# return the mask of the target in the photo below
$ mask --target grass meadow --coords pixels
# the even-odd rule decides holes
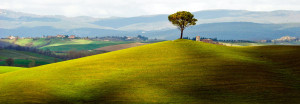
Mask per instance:
[[[53,63],[55,62],[55,58],[34,53],[30,52],[20,51],[4,49],[1,49],[0,52],[0,65],[4,66],[5,64],[6,66],[5,59],[12,58],[14,59],[14,65],[17,66],[28,66],[28,64],[34,60],[36,65],[38,64],[39,65],[43,65],[51,63]],[[61,61],[61,59],[57,59],[57,61]]]
[[[4,66],[0,66],[0,74],[2,74],[15,71],[25,69],[27,68],[17,67]]]
[[[299,68],[300,64],[300,46],[271,46],[231,47],[211,44],[187,40],[176,40],[156,43],[102,54],[36,67],[0,74],[0,103],[78,103],[122,103],[126,104],[143,103],[155,104],[160,103],[215,104],[291,104],[300,104],[300,72]]]

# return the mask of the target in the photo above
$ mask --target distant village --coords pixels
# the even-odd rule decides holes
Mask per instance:
[[[74,39],[77,37],[74,35],[69,35],[71,36],[67,35],[59,35],[59,34],[55,36],[49,36],[35,37],[25,37],[13,36],[9,36],[6,38],[12,40],[19,39],[28,39],[41,38],[65,38]]]
[[[136,40],[147,41],[148,39],[149,38],[144,36],[138,35],[137,37],[121,36],[115,36],[97,37],[78,37],[74,35],[61,35],[59,34],[55,36],[51,36],[33,37],[21,37],[21,38],[17,36],[7,36],[9,37],[3,39],[7,39],[13,40],[22,39],[35,39],[44,38],[51,39],[55,38],[64,39],[89,39],[101,41],[138,41]],[[288,36],[285,36],[278,39],[268,40],[248,41],[250,40],[219,40],[216,38],[208,38],[197,36],[193,38],[184,37],[184,39],[188,39],[198,41],[202,41],[207,43],[216,44],[220,44],[219,42],[239,43],[275,43],[292,42],[300,42],[300,38]]]
[[[288,36],[285,36],[278,39],[270,40],[260,40],[256,42],[263,43],[275,43],[290,42],[300,42],[300,38]]]
[[[98,37],[78,37],[74,35],[61,35],[59,34],[55,36],[50,36],[34,37],[23,37],[13,36],[9,36],[6,38],[1,38],[4,39],[16,40],[21,39],[38,39],[42,38],[51,39],[57,39],[55,38],[62,39],[89,39],[101,41],[140,41],[138,40],[143,41],[147,41],[148,39],[149,38],[141,35],[136,36],[138,37],[121,36],[114,36]]]
[[[213,44],[216,44],[223,45],[218,42],[233,43],[277,43],[292,42],[300,42],[300,38],[288,36],[284,36],[278,39],[268,40],[260,40],[256,41],[244,40],[219,40],[216,38],[208,38],[197,36],[193,38],[184,37],[184,39],[188,39],[198,41],[200,41]]]

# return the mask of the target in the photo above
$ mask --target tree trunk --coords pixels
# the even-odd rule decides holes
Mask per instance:
[[[181,35],[180,39],[184,38],[183,37],[183,29],[181,29]]]

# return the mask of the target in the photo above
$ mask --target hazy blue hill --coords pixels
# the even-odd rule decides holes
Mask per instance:
[[[86,16],[73,17],[57,16],[42,16],[0,9],[0,37],[6,37],[10,35],[25,37],[29,36],[33,37],[37,36],[63,34],[67,35],[90,36],[128,36],[145,35],[151,38],[170,39],[174,39],[178,38],[179,32],[167,19],[168,14],[154,15],[149,16],[129,17],[99,18],[94,18]],[[286,35],[300,37],[300,19],[294,19],[296,18],[300,18],[300,11],[285,11],[283,10],[267,12],[261,11],[262,12],[241,10],[207,10],[205,11],[192,12],[199,21],[196,26],[189,28],[185,31],[186,36],[192,37],[198,35],[209,37],[217,37],[220,39],[243,39],[250,40],[271,39],[275,39]]]
[[[0,20],[3,20],[12,21],[16,19],[12,18],[11,18],[3,16],[0,15]]]
[[[125,31],[115,30],[108,29],[104,29],[88,28],[81,28],[77,29],[73,29],[65,33],[68,34],[73,34],[79,36],[99,36],[97,37],[106,36],[132,36],[133,34],[129,32]]]
[[[250,40],[273,39],[288,35],[291,36],[300,37],[300,26],[293,24],[262,24],[246,22],[226,22],[224,23],[218,23],[202,24],[198,25],[188,28],[184,31],[185,37],[190,37],[201,36],[213,38],[216,37],[219,39],[227,39]],[[176,29],[167,30],[151,31],[147,31],[146,33],[142,33],[142,31],[125,31],[108,29],[86,28],[82,28],[67,30],[52,28],[54,27],[45,26],[43,27],[35,27],[31,28],[25,27],[14,29],[0,29],[0,33],[2,37],[6,37],[12,35],[20,34],[19,36],[25,37],[29,36],[33,37],[47,35],[66,34],[70,35],[85,36],[91,36],[89,37],[96,36],[100,37],[103,36],[131,36],[144,35],[151,38],[170,39],[178,39],[180,32]]]
[[[52,27],[46,26],[43,26],[39,27],[35,27],[31,28],[27,27],[22,27],[14,29],[6,29],[0,28],[0,33],[2,37],[6,37],[10,35],[14,35],[22,37],[35,37],[39,36],[40,37],[44,35],[52,35],[61,34],[65,33],[65,31],[61,29],[57,29]]]
[[[136,32],[130,32],[117,30],[105,29],[87,28],[82,28],[67,30],[59,29],[47,26],[42,26],[40,27],[35,27],[31,28],[27,27],[22,27],[14,29],[1,29],[0,27],[0,34],[4,34],[2,35],[0,35],[0,37],[7,37],[11,35],[14,35],[22,37],[40,37],[44,35],[46,36],[49,35],[53,36],[54,35],[61,34],[68,35],[85,36],[83,37],[90,36],[99,36],[97,37],[104,36],[135,36],[139,34]]]
[[[300,35],[299,31],[300,27],[287,28],[287,24],[283,25],[279,24],[263,24],[244,22],[230,22],[226,23],[220,23],[202,24],[194,26],[189,28],[184,31],[185,36],[192,37],[197,36],[212,37],[210,38],[218,37],[218,39],[235,39],[248,40],[267,39],[279,38],[287,35],[299,37]],[[147,36],[156,37],[170,39],[174,39],[178,38],[180,33],[178,29],[172,29],[174,30],[159,31],[155,31],[147,33],[149,35]]]
[[[168,21],[168,19],[166,17],[169,15],[156,15],[154,16],[143,16],[139,17],[123,18],[119,18],[107,19],[96,21],[92,24],[100,25],[101,26],[105,26],[109,27],[118,28],[129,25],[139,23],[150,23],[155,22]]]
[[[195,15],[195,18],[200,19],[212,19],[224,17],[237,17],[247,15],[253,14],[254,12],[247,11],[243,10],[209,10],[205,11],[201,11],[192,13]]]
[[[15,20],[20,21],[24,21],[28,22],[33,21],[37,21],[50,22],[57,22],[61,20],[57,18],[43,17],[21,17]]]
[[[14,21],[27,22],[37,21],[44,22],[57,22],[61,20],[57,18],[43,17],[25,17],[27,16],[16,18],[11,18],[3,16],[0,16],[0,20]]]
[[[226,17],[256,17],[258,18],[270,16],[271,17],[288,17],[294,15],[298,15],[300,13],[299,11],[295,11],[281,10],[266,12],[268,11],[261,11],[263,12],[256,11],[238,10],[207,10],[203,11],[193,12],[196,18],[201,19],[212,19]]]

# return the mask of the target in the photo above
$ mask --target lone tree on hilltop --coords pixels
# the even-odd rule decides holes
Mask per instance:
[[[197,19],[194,18],[194,15],[187,11],[179,11],[179,12],[169,15],[168,18],[169,21],[172,22],[173,25],[177,26],[180,31],[181,31],[181,35],[180,39],[182,39],[183,35],[183,30],[188,27],[193,25],[197,25],[196,24]]]

